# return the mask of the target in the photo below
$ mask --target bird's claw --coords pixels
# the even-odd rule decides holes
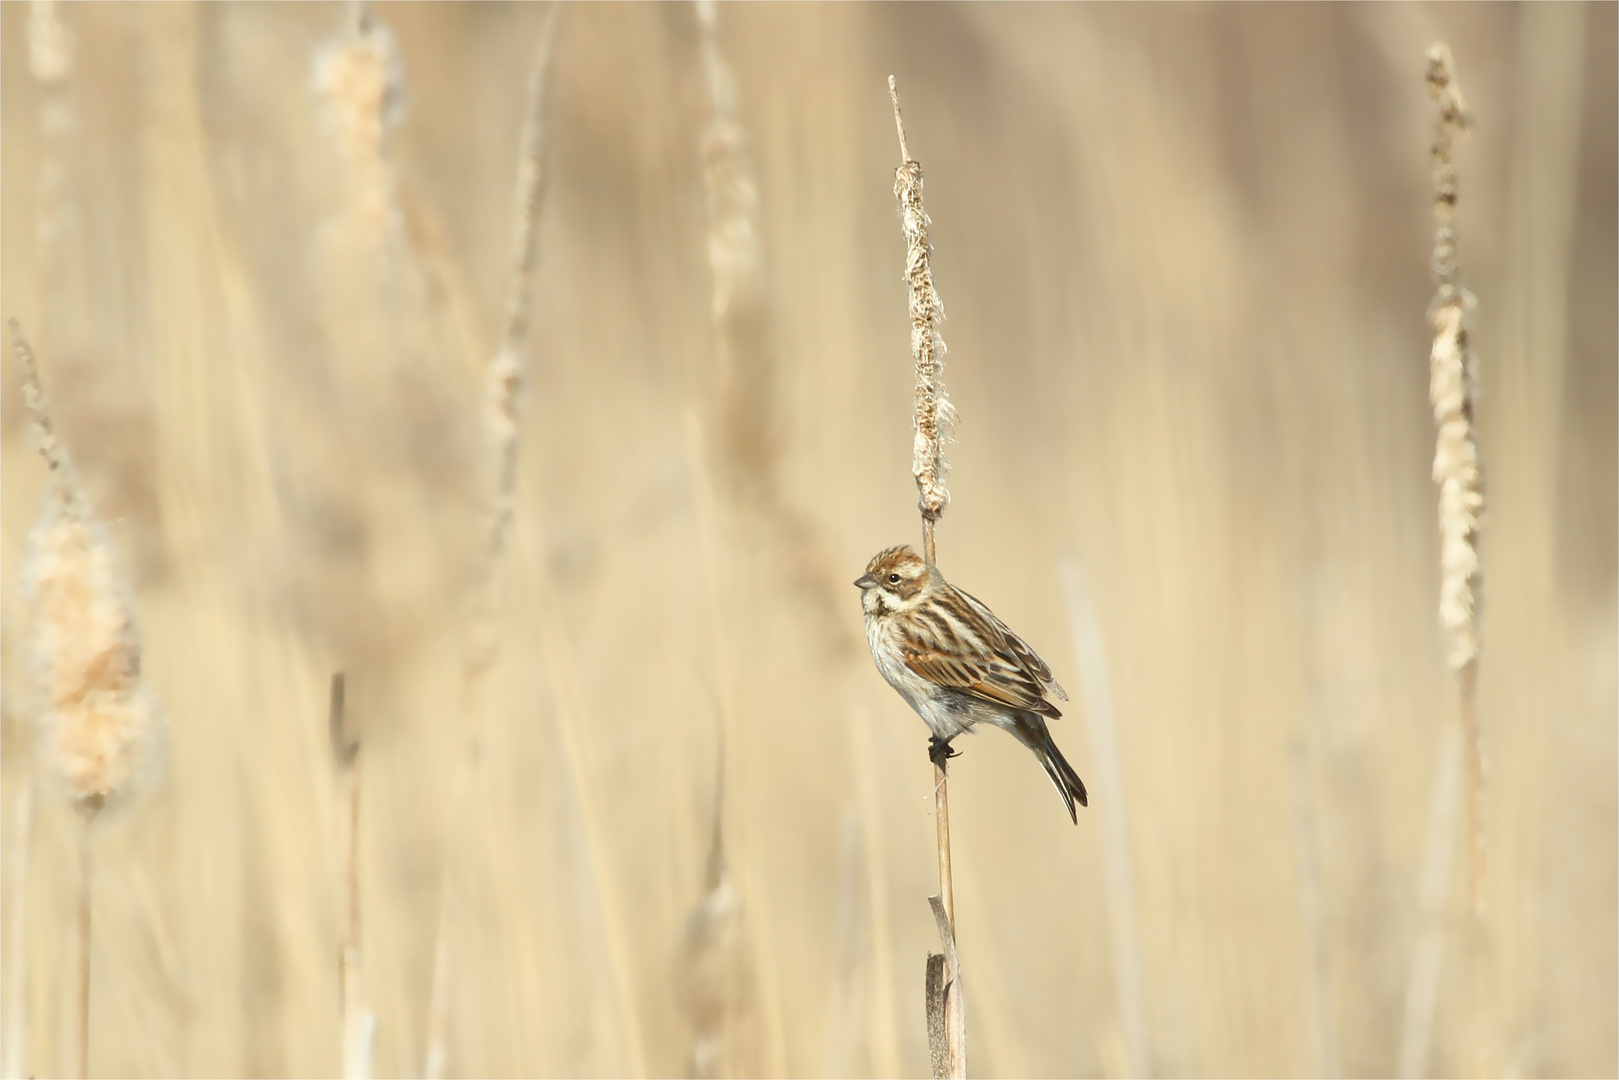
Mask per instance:
[[[929,755],[930,761],[942,770],[946,768],[946,762],[950,759],[960,755],[959,751],[951,747],[951,740],[934,735],[929,738]]]

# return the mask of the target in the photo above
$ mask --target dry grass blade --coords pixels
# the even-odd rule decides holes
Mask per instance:
[[[1440,619],[1447,636],[1447,662],[1457,677],[1461,714],[1468,742],[1467,797],[1471,860],[1470,889],[1474,910],[1482,910],[1485,849],[1482,803],[1483,761],[1476,698],[1479,641],[1476,621],[1482,574],[1478,550],[1484,506],[1483,484],[1474,429],[1474,414],[1478,377],[1466,324],[1473,299],[1460,284],[1454,218],[1457,195],[1456,173],[1452,157],[1454,138],[1468,129],[1469,123],[1448,46],[1441,43],[1430,48],[1427,82],[1437,107],[1432,155],[1435,229],[1432,268],[1438,287],[1429,313],[1435,336],[1430,356],[1430,398],[1438,434],[1432,474],[1440,489],[1439,510],[1441,578]]]

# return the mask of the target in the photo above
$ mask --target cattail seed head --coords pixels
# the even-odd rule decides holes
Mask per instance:
[[[24,398],[35,422],[41,453],[52,475],[45,508],[31,534],[23,575],[24,596],[30,607],[30,658],[43,726],[43,748],[73,804],[88,816],[134,793],[159,760],[165,733],[164,719],[141,677],[141,644],[132,601],[120,576],[107,531],[91,512],[72,475],[67,458],[49,418],[32,353],[13,322],[14,345],[24,370]]]
[[[1439,510],[1441,569],[1440,620],[1447,637],[1447,664],[1457,672],[1478,660],[1479,644],[1476,622],[1481,575],[1478,545],[1484,507],[1483,484],[1473,426],[1478,373],[1465,322],[1474,300],[1460,284],[1454,216],[1458,182],[1451,154],[1455,136],[1467,130],[1469,121],[1457,82],[1449,49],[1441,43],[1430,48],[1427,83],[1438,108],[1432,150],[1435,231],[1432,265],[1437,287],[1429,318],[1435,334],[1430,355],[1430,399],[1438,432],[1432,474],[1440,489]]]
[[[163,722],[141,678],[141,644],[128,597],[120,583],[110,543],[100,524],[49,510],[31,534],[24,590],[32,606],[32,660],[44,706],[45,749],[74,805],[90,815],[131,790],[144,767],[152,763],[161,742]]]
[[[946,350],[940,330],[945,315],[931,276],[928,230],[932,223],[923,206],[923,174],[919,162],[908,158],[895,83],[891,76],[889,82],[904,160],[896,171],[895,189],[906,246],[906,268],[911,324],[911,346],[915,367],[913,474],[919,491],[919,508],[926,521],[937,521],[950,499],[945,480],[949,466],[942,449],[957,415],[941,380]]]
[[[720,51],[717,35],[717,12],[713,0],[699,0],[696,5],[700,34],[700,48],[713,111],[703,133],[702,146],[709,215],[708,254],[713,280],[712,313],[717,322],[727,317],[739,295],[752,299],[763,290],[763,244],[757,227],[758,191],[746,134],[737,118],[737,93],[735,77]]]
[[[75,43],[73,36],[61,20],[56,4],[49,0],[33,0],[27,27],[30,71],[39,83],[49,86],[63,83],[72,75]]]
[[[1477,547],[1484,505],[1482,478],[1472,424],[1475,373],[1465,325],[1466,300],[1460,295],[1442,300],[1432,315],[1435,337],[1430,359],[1430,395],[1438,431],[1432,476],[1440,489],[1441,575],[1440,620],[1448,636],[1447,663],[1456,671],[1476,660],[1480,650],[1475,619],[1481,570]]]
[[[358,3],[342,36],[325,47],[317,56],[314,77],[315,89],[326,107],[326,117],[348,167],[357,218],[379,231],[394,224],[394,180],[389,163],[388,142],[403,113],[403,67],[392,32],[371,14],[367,5]]]

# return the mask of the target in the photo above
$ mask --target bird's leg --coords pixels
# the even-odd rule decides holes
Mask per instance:
[[[949,759],[960,755],[960,752],[951,747],[951,740],[934,735],[929,738],[929,755],[930,761],[942,770],[946,768],[946,763]]]

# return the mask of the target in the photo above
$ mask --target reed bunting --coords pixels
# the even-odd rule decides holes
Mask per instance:
[[[1045,662],[977,599],[948,583],[936,566],[928,564],[908,545],[880,551],[854,583],[860,588],[869,647],[879,672],[925,721],[931,730],[930,757],[940,768],[955,753],[949,741],[985,721],[1008,731],[1034,752],[1060,794],[1077,825],[1076,804],[1087,805],[1086,787],[1053,742],[1044,718],[1062,715],[1044,696],[1049,692],[1065,702],[1068,698]]]

